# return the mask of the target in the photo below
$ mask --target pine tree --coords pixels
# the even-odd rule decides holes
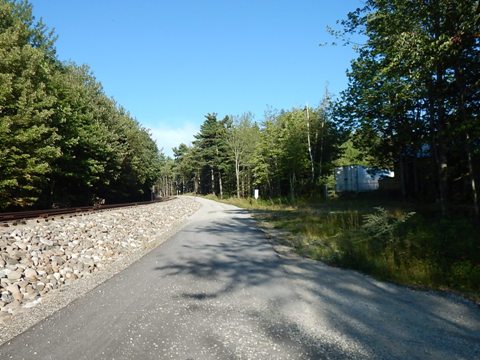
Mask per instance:
[[[0,208],[28,206],[34,204],[38,199],[51,171],[51,163],[61,155],[58,145],[59,137],[52,121],[52,116],[55,106],[55,98],[50,87],[51,74],[54,70],[56,63],[52,56],[53,37],[45,33],[44,25],[34,21],[30,4],[23,2],[1,0],[0,5],[0,173]]]

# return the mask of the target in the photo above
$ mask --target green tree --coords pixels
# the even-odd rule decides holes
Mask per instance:
[[[221,196],[223,192],[222,173],[222,162],[225,151],[225,128],[224,121],[217,121],[217,113],[210,113],[205,116],[205,120],[201,126],[200,131],[195,137],[194,146],[194,155],[201,170],[200,177],[200,191],[205,194],[210,193],[215,195],[218,188]]]
[[[55,67],[55,60],[51,57],[53,53],[52,46],[54,40],[51,34],[47,34],[44,25],[34,20],[30,5],[26,2],[21,2],[2,0],[0,4],[0,199],[0,208],[29,206],[36,203],[51,171],[51,163],[61,155],[59,147],[57,130],[52,122],[52,116],[55,106],[55,99],[49,86],[51,75]]]
[[[151,189],[160,175],[162,156],[155,142],[152,138],[148,130],[144,128],[124,110],[120,108],[119,112],[118,123],[121,126],[118,134],[120,141],[125,143],[126,147],[125,151],[122,155],[122,163],[118,180],[113,184],[112,188],[115,192],[116,199],[124,201],[129,200],[142,199],[149,200]]]
[[[459,1],[369,0],[365,7],[349,14],[347,20],[342,22],[346,33],[359,33],[366,36],[366,43],[359,47],[359,56],[352,64],[349,88],[343,95],[340,118],[347,119],[351,129],[355,129],[356,144],[371,155],[380,164],[399,166],[405,194],[405,171],[401,168],[406,158],[414,158],[427,143],[436,168],[436,178],[438,199],[445,214],[452,181],[466,171],[469,175],[475,211],[478,213],[478,200],[476,187],[475,161],[478,133],[478,91],[479,47],[478,34],[480,30],[480,6],[478,1],[465,0]]]
[[[253,115],[250,113],[244,113],[242,116],[231,116],[232,121],[230,125],[228,126],[226,136],[226,144],[233,162],[235,171],[235,177],[236,195],[239,199],[242,193],[241,190],[241,177],[243,173],[250,173],[253,165],[253,156],[259,137],[259,128],[253,120]]]
[[[350,138],[340,146],[340,151],[341,155],[334,163],[335,166],[362,165],[361,166],[371,167],[372,163],[368,156],[364,154],[357,148],[355,146],[351,138]]]
[[[190,192],[194,191],[195,168],[194,164],[193,159],[192,149],[185,144],[183,143],[176,147],[173,148],[174,158],[174,169],[178,192],[182,193]]]
[[[176,195],[178,188],[176,181],[175,172],[175,160],[170,158],[166,156],[162,153],[160,156],[159,177],[156,184],[156,190],[162,197],[166,197]]]
[[[95,79],[88,68],[84,66],[79,67],[73,64],[67,64],[57,71],[53,80],[53,86],[56,92],[57,106],[54,116],[57,128],[61,137],[59,143],[63,155],[53,163],[53,170],[50,186],[48,190],[48,200],[66,205],[92,203],[96,197],[108,197],[107,190],[118,177],[122,162],[122,155],[126,150],[126,146],[121,144],[118,132],[113,131],[107,122],[118,121],[118,115],[115,106],[104,94],[101,86]]]
[[[159,175],[161,155],[148,130],[144,128],[127,112],[104,94],[101,84],[94,78],[88,67],[59,62],[55,56],[54,37],[41,22],[35,21],[30,4],[26,1],[0,0],[0,208],[19,208],[33,206],[49,207],[56,202],[64,205],[92,203],[99,198],[106,198],[109,202],[148,198],[150,189]]]
[[[271,196],[284,196],[288,194],[291,199],[295,199],[296,195],[314,195],[318,193],[320,185],[325,184],[334,167],[333,161],[340,155],[339,147],[344,140],[343,132],[330,119],[329,111],[330,103],[326,99],[319,108],[294,109],[277,113],[267,114],[266,119],[262,125],[259,141],[253,156],[255,183],[263,188],[263,192]]]
[[[278,115],[274,112],[269,112],[265,114],[265,119],[261,125],[260,136],[253,157],[254,184],[260,188],[261,192],[270,197],[281,196],[281,183],[284,180],[280,178],[281,170],[280,158],[282,153],[281,146],[282,138],[281,127],[278,119]]]

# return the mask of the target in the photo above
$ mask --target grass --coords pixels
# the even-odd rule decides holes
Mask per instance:
[[[325,202],[311,202],[304,200],[292,203],[284,199],[261,200],[232,198],[222,201],[247,209],[255,210],[255,217],[263,224],[287,232],[287,236],[283,237],[282,242],[292,247],[301,255],[333,265],[358,270],[380,279],[415,287],[453,291],[476,301],[480,301],[480,228],[471,218],[460,213],[453,213],[447,218],[442,218],[435,209],[424,205],[408,204],[393,200],[369,197],[346,199],[336,199]]]

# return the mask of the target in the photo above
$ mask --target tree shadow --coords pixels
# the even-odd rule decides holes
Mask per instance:
[[[216,300],[233,301],[255,320],[256,325],[262,333],[274,342],[285,344],[306,359],[341,358],[376,358],[380,359],[429,358],[471,358],[473,354],[480,359],[480,315],[478,307],[465,300],[429,292],[416,291],[392,284],[380,282],[368,276],[352,271],[331,267],[316,261],[300,258],[286,258],[274,252],[263,232],[258,229],[246,210],[229,210],[230,217],[218,219],[212,222],[196,222],[178,234],[176,241],[180,247],[177,256],[168,258],[171,254],[158,254],[159,260],[163,265],[155,268],[163,276],[182,276],[199,285],[194,289],[184,291],[179,296],[198,305],[195,309],[202,311],[201,303]],[[262,311],[247,304],[256,300],[265,304]],[[249,298],[244,298],[244,293],[248,294]]]

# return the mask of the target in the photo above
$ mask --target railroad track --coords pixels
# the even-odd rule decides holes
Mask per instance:
[[[86,206],[63,208],[56,209],[36,210],[27,211],[9,212],[0,213],[0,223],[6,223],[35,218],[42,218],[46,219],[58,216],[104,210],[118,208],[152,204],[152,203],[168,201],[173,199],[175,197],[167,197],[152,201],[134,202],[130,203],[112,204],[102,205]]]

